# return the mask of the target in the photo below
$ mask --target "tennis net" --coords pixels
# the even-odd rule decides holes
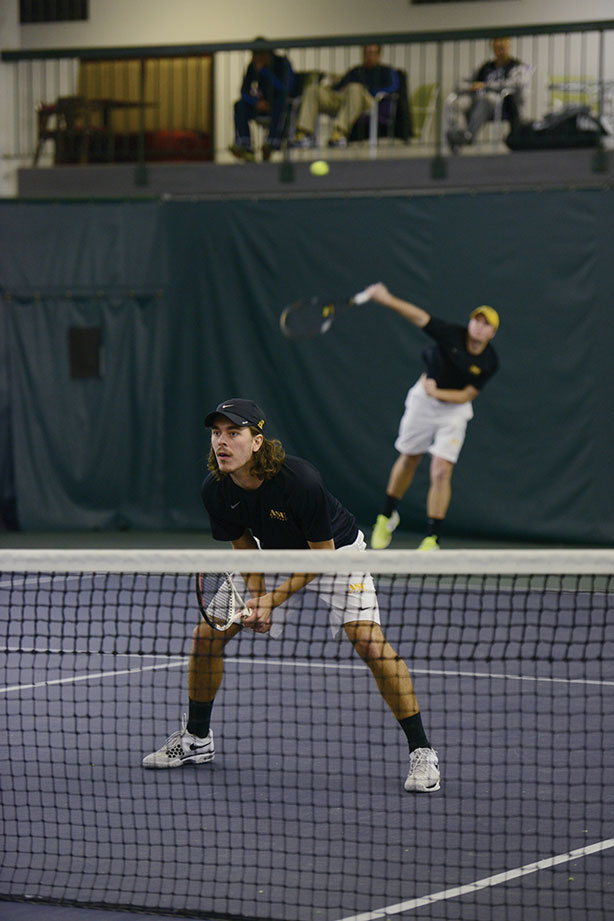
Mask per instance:
[[[372,921],[395,918],[519,921],[605,921],[614,911],[614,551],[515,551],[257,552],[123,551],[4,551],[0,580],[0,698],[3,862],[0,872],[0,898],[249,921]],[[290,572],[317,574],[315,580],[272,613],[288,612],[282,635],[276,639],[243,628],[225,647],[224,676],[211,713],[216,759],[171,770],[146,770],[142,759],[161,749],[188,711],[188,670],[195,626],[203,622],[196,602],[194,573],[235,571],[239,557],[243,573],[264,573],[268,587],[281,584]],[[406,792],[410,746],[372,649],[352,633],[354,620],[332,639],[328,606],[334,594],[365,596],[367,572],[373,575],[383,630],[397,666],[404,661],[412,675],[428,742],[438,753],[441,789],[431,792]]]

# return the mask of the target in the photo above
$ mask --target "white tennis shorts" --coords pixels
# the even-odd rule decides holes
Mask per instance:
[[[460,404],[442,402],[427,394],[420,380],[408,392],[405,403],[405,410],[400,422],[395,448],[400,453],[408,455],[418,455],[426,452],[456,464],[464,442],[467,424],[473,416],[473,410],[471,402]]]
[[[305,593],[315,593],[328,610],[330,627],[333,638],[338,639],[342,638],[342,629],[344,624],[356,621],[365,621],[380,624],[380,615],[375,586],[371,574],[364,572],[354,572],[346,574],[321,574],[285,602],[274,609],[272,613],[272,628],[267,634],[254,634],[258,636],[267,636],[276,639],[281,636],[286,621],[291,619],[300,622],[301,615],[312,618],[315,613],[315,606],[305,598]],[[350,550],[366,550],[366,545],[363,532],[359,531],[355,543],[338,549],[338,554]],[[238,574],[232,574],[240,591],[242,580]],[[267,575],[266,580],[268,590],[273,588],[269,583],[272,577]],[[277,582],[282,582],[286,576],[278,576]]]

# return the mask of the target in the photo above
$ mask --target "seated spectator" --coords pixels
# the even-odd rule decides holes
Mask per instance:
[[[353,68],[331,87],[316,83],[309,85],[306,90],[299,111],[295,136],[290,146],[308,148],[314,146],[315,125],[318,114],[322,112],[335,118],[333,128],[329,142],[329,147],[346,147],[352,128],[359,117],[370,110],[374,103],[374,96],[381,91],[394,92],[399,90],[399,76],[397,70],[380,63],[381,45],[370,44],[363,47],[363,64]]]
[[[251,61],[245,73],[241,89],[241,97],[234,105],[235,140],[229,149],[236,158],[248,161],[255,161],[249,122],[260,116],[269,116],[268,134],[262,149],[262,160],[268,160],[273,152],[279,150],[285,125],[288,97],[292,90],[293,76],[292,68],[287,58],[269,50],[254,50]]]
[[[509,121],[512,129],[518,124],[524,100],[529,68],[518,59],[511,56],[511,49],[510,39],[506,37],[493,38],[492,45],[494,58],[485,62],[478,70],[467,88],[459,92],[456,104],[450,107],[446,136],[451,151],[456,154],[462,146],[472,144],[481,128],[486,122],[494,119],[501,92],[505,90],[512,90],[502,101],[502,118]]]

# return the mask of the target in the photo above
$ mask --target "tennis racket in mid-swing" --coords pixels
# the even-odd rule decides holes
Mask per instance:
[[[337,300],[323,297],[316,295],[296,300],[285,307],[280,316],[280,325],[283,335],[290,339],[301,339],[312,338],[326,333],[338,317],[354,306],[366,303],[370,299],[366,291],[362,291],[346,300]]]
[[[222,573],[197,573],[195,579],[196,594],[200,611],[209,625],[216,630],[225,632],[233,623],[238,623],[251,613],[233,582],[230,572]]]

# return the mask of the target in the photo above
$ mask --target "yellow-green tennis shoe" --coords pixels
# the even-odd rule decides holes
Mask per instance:
[[[380,513],[377,517],[371,536],[371,548],[377,550],[386,548],[390,544],[393,532],[397,527],[400,521],[400,517],[396,509],[389,518]]]
[[[436,551],[441,549],[437,538],[435,535],[431,535],[424,538],[416,550],[420,551]]]

